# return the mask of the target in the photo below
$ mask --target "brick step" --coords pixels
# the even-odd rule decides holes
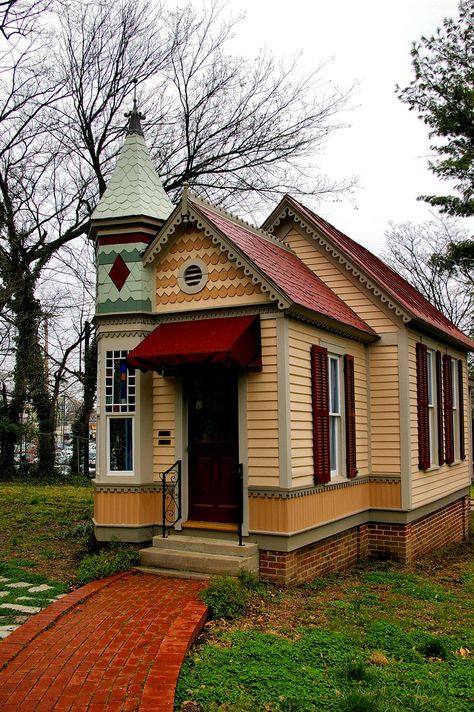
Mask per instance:
[[[161,569],[163,573],[167,571],[176,571],[191,572],[209,575],[226,575],[237,576],[240,570],[244,569],[258,574],[259,564],[258,545],[252,543],[241,546],[233,542],[221,540],[180,535],[171,535],[165,539],[158,537],[153,538],[153,546],[140,550],[140,566],[150,568]]]
[[[164,576],[168,578],[174,578],[194,580],[207,580],[211,578],[211,574],[200,573],[193,571],[178,570],[172,569],[164,569],[156,567],[142,566],[135,566],[134,569],[143,573],[159,576]]]

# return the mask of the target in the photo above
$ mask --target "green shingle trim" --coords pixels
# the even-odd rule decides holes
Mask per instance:
[[[135,249],[129,252],[120,250],[120,251],[115,250],[109,253],[105,253],[100,250],[98,252],[97,263],[100,265],[104,265],[113,264],[118,254],[120,254],[126,263],[131,262],[142,262],[142,251]]]
[[[115,314],[125,312],[133,312],[146,311],[151,312],[152,308],[151,299],[137,300],[130,298],[126,300],[119,299],[115,301],[107,300],[96,305],[96,314],[103,314],[111,313]]]

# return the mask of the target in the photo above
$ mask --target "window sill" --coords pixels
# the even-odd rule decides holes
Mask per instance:
[[[123,477],[134,477],[135,475],[136,474],[132,471],[110,471],[108,472],[107,473],[107,477],[112,477],[116,476]]]
[[[326,484],[333,484],[344,483],[349,481],[349,478],[346,477],[341,475],[337,475],[330,478],[332,479]]]

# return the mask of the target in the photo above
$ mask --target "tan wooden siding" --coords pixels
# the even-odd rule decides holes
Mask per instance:
[[[276,319],[261,319],[262,358],[262,371],[255,373],[249,373],[247,380],[247,421],[248,443],[248,474],[249,484],[253,486],[279,486],[278,415],[277,360]]]
[[[410,457],[412,480],[412,506],[416,508],[436,500],[469,485],[471,468],[468,451],[466,448],[466,459],[462,461],[457,461],[451,465],[434,466],[427,471],[419,470],[418,465],[418,433],[417,410],[416,349],[416,345],[418,341],[426,343],[428,348],[450,354],[455,359],[464,358],[461,353],[457,353],[440,344],[410,332],[408,341],[409,357],[410,423]],[[470,414],[468,404],[467,366],[464,362],[464,417],[466,445],[469,441]]]
[[[160,474],[170,467],[176,461],[176,382],[175,378],[165,377],[154,374],[153,385],[153,479],[157,480]],[[169,430],[171,433],[171,445],[158,445],[158,430]]]
[[[109,492],[99,491],[94,493],[94,518],[96,524],[104,526],[120,525],[125,526],[141,526],[160,523],[161,518],[161,492],[146,491],[142,492],[127,492],[115,491]]]
[[[325,333],[299,322],[289,321],[289,363],[292,461],[292,486],[307,486],[313,484],[314,467],[313,462],[312,408],[310,353],[312,344],[323,344],[331,352],[331,342],[337,353],[341,352],[351,354],[354,358],[356,410],[357,466],[360,475],[368,475],[368,434],[366,356],[364,345]]]
[[[401,468],[400,417],[399,366],[399,354],[397,345],[386,345],[376,344],[369,347],[370,401],[370,422],[372,465],[372,472],[377,475],[395,475],[400,476]]]
[[[327,490],[289,499],[255,496],[249,497],[249,531],[293,533],[340,519],[346,516],[372,508],[399,509],[401,505],[400,482],[375,482],[363,482],[354,486]]]
[[[230,261],[225,253],[213,244],[209,238],[195,228],[190,228],[185,234],[178,238],[167,253],[157,264],[155,272],[155,284],[156,296],[155,309],[159,314],[177,310],[182,311],[211,308],[236,306],[265,303],[269,301],[268,296],[262,292],[259,286],[253,283],[251,278],[244,275],[243,268]],[[208,282],[202,290],[195,294],[187,294],[180,289],[178,282],[178,273],[181,266],[191,258],[198,258],[206,264],[209,272]]]
[[[368,324],[379,334],[397,331],[399,327],[395,315],[392,316],[383,309],[375,295],[373,298],[367,294],[362,285],[358,286],[352,281],[346,268],[333,260],[323,247],[312,241],[310,237],[302,235],[298,228],[294,227],[285,237],[285,242],[289,243],[299,258],[313,271]]]

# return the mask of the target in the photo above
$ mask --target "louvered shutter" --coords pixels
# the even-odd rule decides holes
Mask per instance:
[[[347,469],[346,473],[348,478],[353,478],[357,475],[356,456],[356,433],[355,410],[355,390],[354,367],[354,359],[352,355],[346,354],[344,357],[344,370],[345,410],[346,432],[346,459]]]
[[[442,361],[441,352],[437,350],[436,355],[436,401],[437,429],[438,451],[438,464],[440,465],[444,464],[443,429],[443,409],[442,386]]]
[[[463,365],[462,360],[458,360],[458,401],[459,429],[460,451],[460,459],[463,460],[466,458],[465,447],[464,417],[464,396],[463,373]]]
[[[417,384],[417,400],[418,422],[418,440],[419,462],[419,469],[427,470],[430,466],[429,416],[428,395],[427,349],[427,347],[423,344],[417,343],[416,348]]]
[[[448,354],[443,354],[443,384],[444,406],[445,445],[445,459],[446,463],[450,464],[454,462],[454,443],[453,420],[453,392],[452,369],[452,359]]]
[[[313,409],[313,442],[314,464],[314,478],[316,483],[330,482],[330,454],[329,431],[329,397],[328,374],[328,354],[327,349],[314,345],[311,348],[312,399]]]

